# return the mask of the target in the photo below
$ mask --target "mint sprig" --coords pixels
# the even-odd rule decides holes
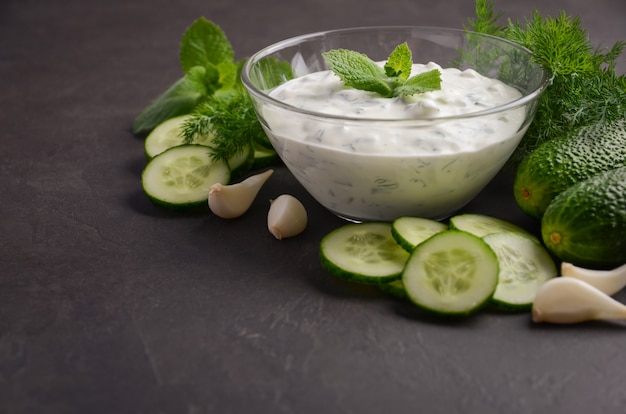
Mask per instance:
[[[195,21],[185,32],[181,42],[179,54],[180,63],[184,75],[168,88],[145,108],[136,118],[133,125],[133,133],[138,134],[145,134],[162,122],[173,117],[189,113],[200,104],[216,93],[231,90],[236,87],[238,66],[234,59],[234,52],[230,43],[221,29],[215,24],[202,17]]]
[[[224,32],[215,24],[202,17],[194,22],[186,31],[183,36],[180,45],[179,56],[182,69],[186,73],[195,66],[209,66],[218,65],[223,62],[232,62],[234,58],[234,52],[232,47]]]
[[[348,87],[373,92],[387,98],[406,96],[441,89],[441,73],[436,69],[410,77],[413,62],[411,50],[406,42],[395,48],[389,56],[384,66],[380,66],[366,55],[358,52],[346,49],[335,49],[322,53],[327,65],[343,82]]]

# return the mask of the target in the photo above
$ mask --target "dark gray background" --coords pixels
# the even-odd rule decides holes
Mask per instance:
[[[144,163],[142,141],[129,132],[134,118],[147,103],[182,74],[177,59],[179,41],[186,27],[202,15],[223,27],[240,58],[283,38],[312,31],[359,25],[413,24],[461,27],[473,13],[473,1],[378,0],[169,1],[163,0],[2,0],[0,10],[0,414],[45,413],[415,413],[623,413],[626,405],[626,326],[620,323],[595,323],[573,326],[532,325],[528,314],[506,315],[487,312],[457,324],[430,319],[408,304],[383,295],[375,289],[353,286],[332,278],[320,268],[317,257],[319,238],[342,222],[318,206],[282,167],[269,181],[248,215],[236,221],[223,221],[207,213],[177,214],[153,207],[141,193],[140,176]],[[624,0],[566,1],[500,1],[496,7],[514,19],[530,15],[533,8],[554,16],[561,8],[581,16],[594,44],[607,45],[626,37]],[[302,199],[311,215],[309,228],[298,238],[278,242],[266,231],[267,200],[287,191]],[[510,176],[503,174],[463,211],[475,211],[506,218],[536,232],[536,223],[521,214],[512,200]]]

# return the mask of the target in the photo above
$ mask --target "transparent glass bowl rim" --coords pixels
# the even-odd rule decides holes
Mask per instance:
[[[336,34],[345,34],[361,32],[392,31],[404,31],[408,30],[417,31],[446,32],[457,35],[467,34],[480,37],[508,45],[526,53],[532,59],[532,51],[518,44],[503,38],[491,35],[460,29],[432,26],[392,25],[390,26],[363,26],[315,32],[291,37],[272,44],[253,54],[245,63],[241,75],[241,80],[249,93],[264,101],[288,111],[312,117],[329,120],[344,121],[359,123],[373,122],[395,124],[411,124],[429,122],[439,122],[475,118],[508,111],[524,106],[539,98],[549,83],[548,73],[536,63],[538,68],[542,73],[542,79],[534,90],[522,97],[505,104],[478,111],[458,115],[425,117],[406,119],[372,118],[355,117],[331,114],[299,108],[276,99],[254,85],[249,75],[252,66],[262,59],[285,48],[295,46],[303,42],[314,39]]]

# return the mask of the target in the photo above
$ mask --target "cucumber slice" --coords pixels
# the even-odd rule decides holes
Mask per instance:
[[[503,232],[514,232],[525,236],[537,242],[540,242],[538,238],[524,229],[514,224],[502,219],[480,214],[467,213],[450,217],[450,228],[452,228],[468,232],[480,237],[485,236],[489,234]]]
[[[558,272],[556,265],[547,251],[543,246],[520,234],[509,232],[501,232],[487,235],[483,239],[492,249],[498,258],[500,270],[498,284],[491,300],[494,305],[501,309],[514,311],[531,309],[537,290],[548,280],[557,276]]]
[[[228,164],[231,171],[231,179],[235,179],[240,177],[249,172],[253,164],[254,160],[254,153],[253,149],[251,145],[247,145],[244,150],[230,158],[228,161]]]
[[[378,285],[379,289],[383,292],[390,295],[394,296],[398,298],[405,299],[407,298],[407,296],[402,279],[398,279],[390,282]]]
[[[392,223],[392,235],[398,244],[407,251],[410,252],[419,244],[438,232],[445,231],[448,227],[446,224],[430,219],[418,217],[411,217],[408,216],[395,219]]]
[[[146,138],[144,142],[144,150],[148,160],[170,148],[180,145],[185,144],[182,134],[182,130],[184,123],[191,115],[182,115],[167,120],[158,125],[151,132]],[[206,145],[211,142],[212,137],[195,138],[193,144]]]
[[[499,264],[496,255],[484,240],[472,234],[457,230],[447,230],[434,235],[415,248],[407,261],[402,278],[407,295],[416,305],[435,314],[450,316],[462,316],[472,314],[488,302],[496,288],[498,281]]]
[[[269,148],[263,147],[259,145],[255,145],[253,152],[253,160],[252,169],[259,169],[267,167],[279,163],[280,159],[277,153],[273,148]]]
[[[368,284],[377,284],[386,283],[400,278],[405,263],[408,257],[408,253],[396,243],[391,234],[391,224],[382,222],[369,222],[365,223],[351,223],[343,226],[329,233],[320,241],[320,257],[322,266],[332,274],[345,280]]]
[[[146,138],[144,144],[145,154],[149,160],[169,149],[176,146],[185,145],[184,139],[182,135],[183,124],[191,115],[183,115],[166,120],[157,126]],[[227,160],[233,178],[238,177],[249,171],[253,164],[255,155],[252,146],[250,145]],[[191,144],[203,145],[210,148],[213,138],[212,134],[207,136],[196,136]]]
[[[230,170],[226,162],[211,160],[210,149],[205,146],[193,144],[187,144],[171,148],[161,153],[148,162],[142,174],[142,183],[143,189],[147,196],[155,203],[166,207],[175,209],[193,207],[208,202],[208,192],[211,185],[218,183],[226,184],[230,179]]]

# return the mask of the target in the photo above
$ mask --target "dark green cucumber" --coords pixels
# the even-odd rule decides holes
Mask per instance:
[[[546,210],[541,222],[542,236],[545,245],[553,254],[562,260],[576,265],[597,268],[609,268],[626,263],[626,167],[620,167],[615,169],[597,174],[570,187],[555,197]]]
[[[555,196],[574,184],[604,171],[610,170],[626,164],[626,119],[613,123],[595,125],[581,128],[573,135],[548,141],[537,148],[522,161],[517,170],[514,182],[514,193],[515,199],[521,210],[530,216],[539,219]]]

